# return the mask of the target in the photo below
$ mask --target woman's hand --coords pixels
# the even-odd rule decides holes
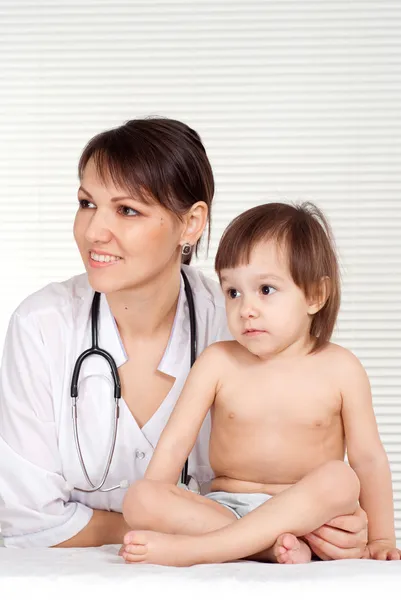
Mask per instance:
[[[354,514],[337,517],[308,535],[304,536],[313,552],[323,560],[351,559],[370,558],[369,552],[367,548],[368,533],[367,524],[367,515],[359,505]]]

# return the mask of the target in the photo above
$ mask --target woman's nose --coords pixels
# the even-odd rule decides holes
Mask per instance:
[[[107,222],[106,215],[102,215],[101,211],[97,210],[93,215],[91,219],[85,232],[85,237],[89,243],[94,244],[98,242],[105,243],[109,242],[112,237],[112,234],[109,227],[107,226]]]

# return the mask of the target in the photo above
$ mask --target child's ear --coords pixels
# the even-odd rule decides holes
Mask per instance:
[[[313,315],[319,312],[323,308],[327,301],[330,295],[331,289],[331,282],[329,276],[325,276],[321,278],[319,283],[315,285],[315,286],[308,298],[308,314]]]

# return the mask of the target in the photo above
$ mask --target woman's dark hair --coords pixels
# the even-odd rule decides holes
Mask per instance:
[[[85,147],[79,161],[78,171],[80,179],[89,160],[93,159],[98,175],[104,183],[109,177],[116,186],[123,188],[146,203],[156,201],[180,218],[198,201],[204,201],[208,207],[208,244],[210,239],[211,213],[211,206],[214,194],[214,181],[212,169],[200,137],[196,131],[179,121],[166,118],[151,117],[131,120],[121,126],[101,133],[92,138]],[[184,263],[190,264],[192,253],[184,257]],[[195,253],[198,249],[200,240],[196,244]]]

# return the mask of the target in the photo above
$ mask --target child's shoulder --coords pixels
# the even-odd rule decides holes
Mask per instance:
[[[238,355],[238,353],[241,353],[242,349],[241,345],[235,340],[229,340],[227,341],[221,341],[215,342],[211,344],[202,352],[201,357],[204,362],[211,361],[229,359]]]
[[[352,372],[360,371],[363,367],[361,362],[355,354],[350,350],[336,343],[329,342],[321,351],[321,358],[334,370],[339,373],[348,374]]]

